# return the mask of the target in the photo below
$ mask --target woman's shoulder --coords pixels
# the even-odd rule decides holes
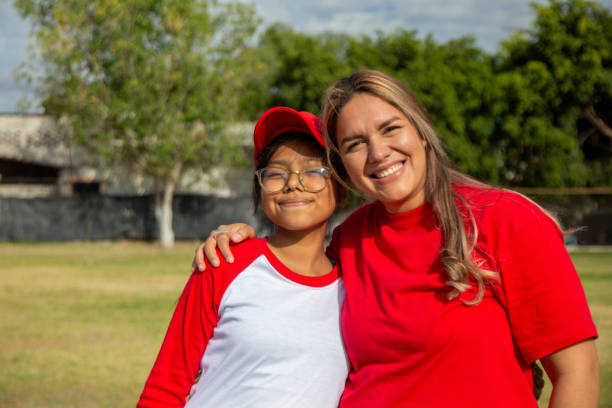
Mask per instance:
[[[491,222],[497,225],[501,223],[508,223],[517,226],[535,223],[539,224],[544,223],[558,228],[558,224],[554,217],[550,214],[542,207],[528,197],[516,191],[500,187],[483,184],[476,185],[455,185],[455,191],[461,198],[464,205],[468,206],[476,218],[482,222]]]
[[[361,240],[364,226],[371,225],[373,218],[373,213],[376,207],[375,202],[366,204],[354,210],[338,225],[333,229],[332,238],[327,250],[327,254],[333,259],[338,259],[340,248],[350,246]]]
[[[351,229],[360,227],[367,220],[371,219],[372,216],[377,209],[376,202],[371,202],[363,205],[354,210],[345,218],[343,222],[338,225],[337,229]]]

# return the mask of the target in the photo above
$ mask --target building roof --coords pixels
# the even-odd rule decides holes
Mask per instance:
[[[62,168],[75,167],[86,165],[87,155],[84,148],[75,145],[69,146],[67,138],[58,129],[54,117],[50,115],[36,114],[0,113],[0,159],[16,160],[28,163]],[[254,124],[250,122],[233,123],[225,130],[227,134],[246,148],[252,148],[252,133]]]
[[[54,118],[48,115],[36,114],[0,114],[0,158],[21,161],[29,163],[63,168],[75,166],[75,161],[82,163],[85,156],[79,149],[69,148],[64,137],[57,129]]]

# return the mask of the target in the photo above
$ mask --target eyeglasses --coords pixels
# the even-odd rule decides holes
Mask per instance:
[[[301,185],[306,192],[315,193],[322,191],[326,186],[331,175],[330,168],[319,166],[304,169],[300,171],[291,171],[285,168],[277,167],[266,167],[259,170],[255,171],[257,177],[260,185],[264,191],[271,193],[278,192],[284,189],[287,185],[291,174],[296,174]]]

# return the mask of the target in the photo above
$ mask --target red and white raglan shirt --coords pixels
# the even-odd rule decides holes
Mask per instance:
[[[347,353],[352,366],[339,408],[434,407],[499,408],[538,407],[532,391],[531,362],[568,346],[597,335],[580,281],[564,245],[562,234],[555,222],[536,205],[519,194],[504,190],[457,186],[455,191],[466,200],[474,215],[478,229],[478,241],[473,256],[482,268],[498,272],[500,280],[486,287],[483,300],[475,306],[466,305],[458,298],[449,301],[447,295],[450,290],[439,256],[443,237],[431,204],[427,203],[409,212],[397,214],[388,213],[380,202],[371,203],[357,210],[335,230],[329,252],[342,266],[346,297],[342,313],[342,327]],[[466,301],[474,298],[475,290],[461,295]]]
[[[206,273],[193,273],[179,300],[157,359],[140,398],[138,407],[214,407],[219,408],[268,407],[337,407],[345,382],[349,367],[342,340],[339,317],[345,291],[336,266],[326,275],[315,277],[300,275],[286,268],[268,248],[266,239],[252,239],[232,248],[236,261],[232,264],[223,263],[217,269],[207,265]],[[200,371],[199,380],[194,381]]]

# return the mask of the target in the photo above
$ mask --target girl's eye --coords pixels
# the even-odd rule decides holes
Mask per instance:
[[[329,171],[327,168],[323,167],[316,167],[318,168],[313,168],[307,169],[303,171],[303,174],[307,176],[321,176],[326,177],[329,175]]]
[[[264,178],[269,179],[282,179],[286,178],[286,176],[287,172],[285,170],[277,169],[267,169],[264,174]]]

